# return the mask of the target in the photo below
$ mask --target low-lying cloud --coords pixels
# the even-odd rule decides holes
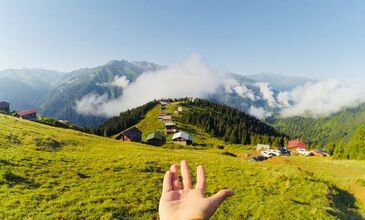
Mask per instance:
[[[349,107],[354,107],[365,101],[365,90],[364,86],[358,83],[346,83],[335,80],[332,79],[304,85],[298,87],[287,93],[279,94],[281,102],[285,104],[280,113],[283,117],[301,116],[314,117],[324,117],[340,111]]]
[[[253,106],[250,106],[248,113],[253,116],[259,119],[264,119],[269,117],[272,116],[272,113],[266,110],[262,107],[256,107],[252,105]]]
[[[96,94],[90,94],[84,97],[80,100],[76,102],[76,111],[83,114],[88,114],[104,116],[108,116],[108,117],[117,115],[121,112],[134,107],[145,104],[147,102],[155,99],[168,98],[195,97],[204,97],[215,92],[222,84],[226,78],[224,73],[212,69],[202,62],[199,56],[193,55],[186,61],[180,64],[173,65],[165,69],[153,72],[146,72],[141,75],[133,82],[126,86],[121,97],[110,101],[105,95],[100,96]]]

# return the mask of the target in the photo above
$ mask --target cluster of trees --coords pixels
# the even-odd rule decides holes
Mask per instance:
[[[349,142],[337,144],[337,145],[334,149],[334,150],[333,154],[335,158],[348,159],[353,159],[364,160],[365,158],[365,129],[364,127],[360,127],[356,129],[355,133]]]
[[[213,103],[207,100],[198,99],[184,101],[184,104],[190,107],[191,111],[186,111],[182,116],[183,121],[201,128],[212,136],[222,138],[228,143],[239,144],[269,144],[275,147],[284,146],[289,139],[284,134],[277,132],[274,128],[255,118],[243,112],[225,105]]]
[[[151,110],[153,108],[158,104],[158,101],[151,101],[144,105],[128,110],[124,112],[120,113],[120,115],[112,118],[107,121],[103,124],[96,128],[92,130],[92,133],[99,135],[108,136],[110,136],[118,133],[136,124],[141,120],[143,119],[147,112]]]

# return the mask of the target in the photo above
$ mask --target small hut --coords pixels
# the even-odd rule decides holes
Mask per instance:
[[[134,127],[130,128],[121,132],[120,133],[115,139],[118,140],[124,141],[139,142],[141,141],[142,133],[138,128]]]
[[[294,140],[292,140],[288,142],[288,149],[291,151],[296,151],[296,149],[301,148],[306,149],[306,144],[302,141],[298,139]]]
[[[162,120],[164,122],[172,122],[172,116],[170,115],[166,115],[159,117],[161,121]]]
[[[148,143],[148,144],[156,146],[160,146],[164,144],[166,140],[166,138],[159,132],[157,131],[152,133],[147,136],[146,140]]]
[[[175,133],[176,131],[176,124],[173,122],[166,122],[165,125],[165,130],[167,134]]]
[[[188,133],[181,131],[176,133],[175,133],[172,138],[172,140],[173,140],[175,144],[186,145],[190,145],[194,142],[192,142],[192,138]]]
[[[36,110],[28,109],[29,110],[25,110],[17,113],[18,116],[23,119],[30,120],[36,120],[37,118],[37,114]]]

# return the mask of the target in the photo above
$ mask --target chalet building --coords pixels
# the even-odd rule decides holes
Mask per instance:
[[[178,107],[178,112],[183,112],[183,107],[181,106]]]
[[[168,104],[168,102],[164,101],[160,101],[161,109],[164,110],[167,108]]]
[[[30,110],[25,110],[17,113],[18,116],[23,119],[30,120],[36,120],[37,118],[37,112],[35,110],[29,109]]]
[[[146,140],[150,145],[159,146],[163,145],[166,141],[166,138],[159,132],[157,131],[152,133],[147,136]]]
[[[173,122],[166,122],[165,125],[165,130],[167,134],[175,133],[176,131],[176,124]]]
[[[118,140],[125,141],[136,142],[140,142],[142,138],[142,133],[138,128],[134,127],[127,129],[121,132],[115,139]]]
[[[259,151],[269,150],[271,148],[270,145],[258,144],[257,145],[256,150]]]
[[[0,103],[0,112],[2,112],[9,113],[10,111],[10,103],[3,101],[1,102]]]
[[[158,118],[158,119],[162,119],[164,116],[168,115],[165,110],[163,110],[159,113]]]
[[[172,138],[172,139],[175,144],[184,145],[191,145],[193,143],[192,138],[188,133],[181,131],[176,133],[175,133]]]
[[[164,115],[166,116],[161,116],[160,119],[161,120],[164,122],[172,122],[172,116],[170,115]]]
[[[291,151],[296,151],[296,149],[301,148],[305,149],[307,148],[305,143],[298,139],[294,140],[292,140],[288,142],[288,149]]]

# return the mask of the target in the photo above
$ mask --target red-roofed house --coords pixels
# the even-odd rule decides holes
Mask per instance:
[[[296,151],[296,149],[301,148],[307,149],[306,148],[306,144],[300,140],[298,139],[294,140],[292,140],[288,142],[288,149],[291,151]]]
[[[36,120],[37,118],[37,114],[35,113],[38,113],[34,110],[30,109],[29,110],[25,110],[17,113],[18,116],[19,114],[19,117],[24,119],[31,120]]]

